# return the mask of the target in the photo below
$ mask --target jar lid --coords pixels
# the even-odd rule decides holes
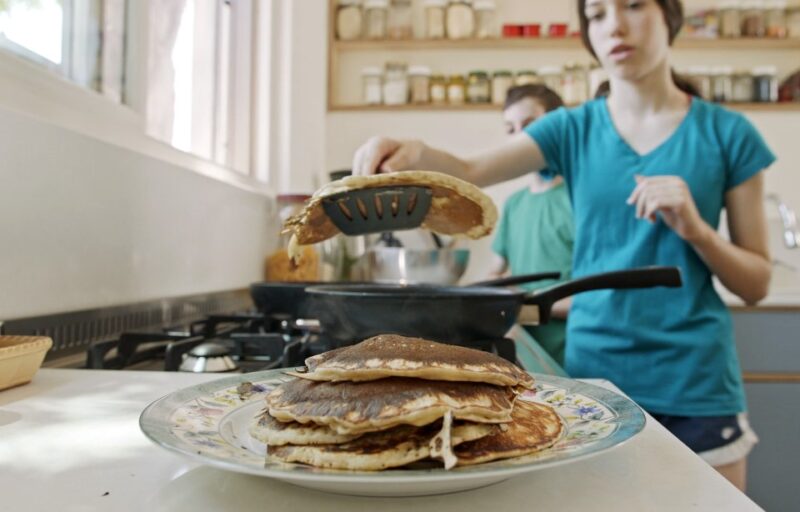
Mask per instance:
[[[430,67],[426,66],[417,65],[413,65],[408,68],[408,75],[416,75],[429,76],[431,75],[431,71]]]
[[[501,76],[505,76],[509,77],[513,76],[513,73],[509,70],[498,70],[493,73],[493,76],[497,77]]]
[[[450,76],[450,80],[459,80],[463,81],[464,77],[463,75],[459,74],[455,74]]]
[[[737,77],[751,77],[752,73],[746,69],[742,69],[738,68],[733,71],[733,75]]]
[[[752,70],[753,75],[758,76],[773,75],[777,75],[777,66],[760,66],[756,67]]]
[[[538,72],[542,75],[551,74],[561,74],[563,71],[561,67],[555,66],[544,66],[539,68]]]
[[[389,8],[389,0],[364,0],[364,8]]]
[[[425,0],[423,4],[426,7],[445,7],[447,4],[447,0]]]
[[[471,70],[473,71],[469,71],[469,75],[472,76],[488,76],[488,74],[486,71],[480,70]]]
[[[380,76],[384,73],[380,67],[371,66],[369,67],[364,67],[362,70],[362,75],[367,76]]]
[[[476,0],[473,5],[474,10],[496,10],[496,5],[494,0]]]
[[[533,70],[521,70],[517,72],[517,76],[526,75],[532,75],[536,76],[537,74],[537,72]]]
[[[447,78],[444,75],[440,74],[436,74],[431,76],[431,80],[434,81],[443,81]]]

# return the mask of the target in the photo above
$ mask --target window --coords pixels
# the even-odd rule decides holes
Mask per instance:
[[[124,34],[126,0],[0,0],[0,47],[45,66],[80,85],[102,93],[118,103],[123,100]]]

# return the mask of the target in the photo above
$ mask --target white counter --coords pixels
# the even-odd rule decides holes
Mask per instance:
[[[725,512],[762,510],[649,417],[645,430],[625,445],[594,458],[538,471],[478,490],[442,496],[414,498],[361,498],[320,493],[264,478],[249,476],[201,466],[152,444],[138,429],[138,416],[149,402],[178,389],[218,377],[206,374],[41,369],[31,384],[0,392],[0,507],[4,512],[53,511],[211,511],[215,510],[256,511],[404,511],[519,511],[523,510],[662,511],[704,510]]]

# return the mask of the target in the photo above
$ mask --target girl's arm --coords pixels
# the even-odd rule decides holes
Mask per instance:
[[[767,295],[771,276],[771,267],[763,199],[764,180],[763,172],[759,172],[747,181],[729,190],[725,196],[731,242],[725,240],[701,218],[686,184],[681,178],[674,176],[662,176],[646,178],[637,177],[638,185],[628,200],[629,204],[635,204],[637,217],[654,221],[656,213],[680,236],[690,244],[724,285],[748,304],[755,304]]]
[[[403,141],[380,137],[375,137],[369,140],[356,151],[353,163],[353,173],[357,175],[368,175],[380,172],[390,172],[413,169],[432,170],[446,173],[473,183],[479,186],[484,186],[508,180],[546,168],[545,159],[537,143],[525,133],[519,133],[500,146],[481,153],[472,158],[462,159],[444,151],[434,149],[420,141],[411,140]]]

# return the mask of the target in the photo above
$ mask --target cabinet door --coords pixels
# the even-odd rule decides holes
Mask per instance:
[[[782,373],[793,373],[800,374],[800,312],[758,312],[734,312],[733,317],[736,343],[742,369],[745,374],[749,372],[761,373],[765,372]]]

